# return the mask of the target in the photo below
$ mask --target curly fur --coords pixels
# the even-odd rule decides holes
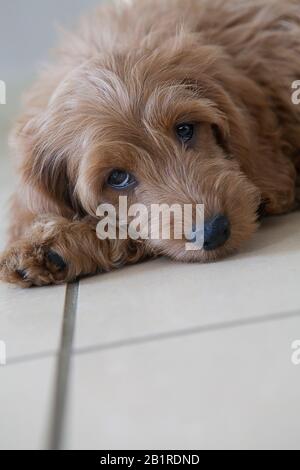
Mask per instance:
[[[27,97],[24,111],[15,128],[11,140],[18,165],[19,185],[13,200],[9,247],[0,260],[0,278],[24,287],[70,281],[79,276],[109,270],[150,256],[165,255],[180,261],[212,261],[236,251],[257,229],[257,210],[263,200],[268,214],[281,214],[292,210],[295,205],[297,172],[300,144],[300,108],[291,103],[291,83],[300,78],[300,8],[297,0],[150,0],[133,0],[130,4],[104,5],[83,19],[75,32],[66,34],[53,62],[45,69]],[[185,252],[183,241],[174,240],[154,242],[100,241],[96,235],[96,208],[102,201],[117,204],[118,194],[104,184],[107,176],[114,167],[134,172],[140,184],[127,194],[131,203],[205,204],[207,218],[222,212],[230,219],[233,234],[224,246],[213,251]],[[192,146],[186,150],[174,137],[174,125],[186,121],[197,123],[197,134]],[[57,252],[66,263],[60,266],[49,259],[49,253]]]

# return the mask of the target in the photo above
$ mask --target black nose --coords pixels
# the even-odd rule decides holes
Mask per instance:
[[[211,251],[223,246],[230,237],[231,234],[230,223],[227,217],[223,215],[218,215],[205,223],[204,230],[204,243],[203,247],[205,251]]]

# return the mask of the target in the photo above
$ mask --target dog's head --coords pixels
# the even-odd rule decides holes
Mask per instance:
[[[23,169],[25,181],[37,187],[61,207],[71,206],[76,210],[95,216],[98,205],[104,202],[117,205],[119,196],[128,196],[128,203],[183,205],[205,204],[205,246],[199,251],[185,251],[186,240],[151,240],[144,242],[150,251],[189,261],[210,261],[231,253],[253,234],[257,226],[257,213],[261,203],[265,201],[269,212],[280,212],[290,205],[293,197],[293,170],[283,159],[272,155],[272,148],[266,146],[267,137],[275,143],[277,136],[274,123],[261,90],[231,67],[218,48],[199,44],[198,38],[183,35],[160,46],[132,49],[90,60],[67,75],[59,84],[44,110],[30,119],[22,129],[22,135],[26,137],[26,148],[31,157]]]

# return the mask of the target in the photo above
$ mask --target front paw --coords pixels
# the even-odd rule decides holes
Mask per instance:
[[[0,258],[0,279],[5,282],[16,284],[22,287],[43,286],[53,284],[61,284],[68,281],[68,264],[57,252],[48,247],[25,241],[26,242],[19,242],[6,251]]]

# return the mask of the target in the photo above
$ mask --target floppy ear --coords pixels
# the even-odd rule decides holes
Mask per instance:
[[[64,122],[64,116],[61,102],[50,99],[63,77],[57,76],[53,79],[53,74],[51,80],[44,77],[37,84],[26,101],[26,111],[19,120],[11,136],[11,143],[17,159],[17,163],[22,185],[27,195],[27,204],[33,212],[47,211],[51,210],[63,214],[73,211],[76,202],[73,195],[72,170],[68,161],[68,142],[63,132]]]
[[[21,178],[21,182],[30,198],[29,205],[33,211],[48,211],[50,208],[61,213],[72,207],[72,188],[68,174],[67,159],[60,149],[51,148],[50,137],[52,131],[50,123],[45,122],[41,125],[33,118],[27,122],[21,132],[16,134],[14,138],[18,147],[18,153],[19,163],[18,168]]]
[[[290,150],[285,148],[277,119],[272,110],[263,90],[253,81],[226,66],[223,70],[222,82],[227,93],[223,95],[219,94],[218,101],[220,108],[227,117],[229,129],[229,143],[232,154],[239,162],[243,171],[259,189],[268,214],[284,214],[294,208],[296,196],[296,179],[297,175],[295,165],[288,156]]]
[[[55,203],[61,206],[70,204],[71,187],[67,167],[67,160],[61,149],[52,148],[49,141],[52,130],[51,123],[45,125],[41,128],[37,127],[37,123],[30,121],[26,127],[26,134],[22,135],[24,154],[23,160],[20,167],[21,177],[25,184],[30,186],[47,198],[51,199]]]
[[[227,109],[227,113],[230,131],[229,140],[230,150],[235,159],[238,161],[243,171],[256,187],[260,190],[262,201],[265,205],[265,210],[267,214],[273,215],[285,213],[290,211],[294,208],[296,196],[296,179],[297,175],[295,166],[291,159],[283,153],[281,137],[276,124],[274,122],[274,117],[270,111],[266,107],[264,112],[258,107],[253,109],[253,101],[249,107],[250,113],[241,112],[239,108],[231,105]],[[257,118],[257,120],[253,119],[253,116]]]
[[[261,191],[262,199],[266,206],[266,213],[273,215],[286,213],[290,211],[295,207],[296,195],[296,170],[291,160],[283,155],[280,151],[275,152],[264,150],[266,151],[257,155],[253,155],[253,160],[251,172],[253,181],[260,190]]]

